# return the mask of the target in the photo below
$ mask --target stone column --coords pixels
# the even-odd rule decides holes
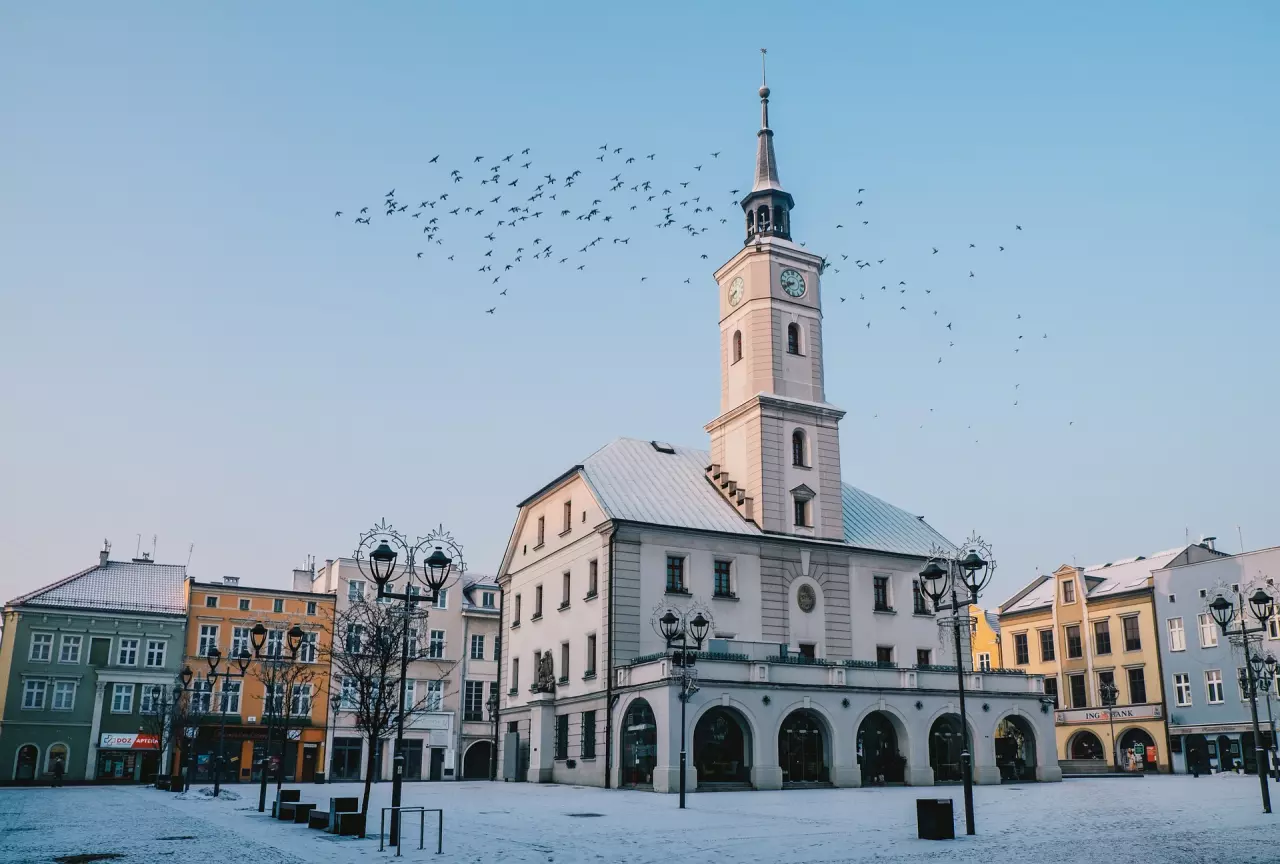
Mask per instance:
[[[95,780],[96,760],[98,749],[98,743],[100,739],[100,730],[106,682],[97,679],[95,683],[94,704],[87,750],[87,759],[85,777],[86,782]]]
[[[533,783],[553,782],[555,735],[555,701],[553,693],[537,693],[529,699],[527,704],[530,710],[530,751],[527,781]]]

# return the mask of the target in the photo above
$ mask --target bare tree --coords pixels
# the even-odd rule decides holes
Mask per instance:
[[[173,754],[181,752],[186,728],[191,725],[193,716],[189,690],[177,686],[145,685],[149,687],[150,710],[143,713],[142,730],[156,738],[161,752],[160,772],[166,777],[172,774]]]
[[[362,811],[366,813],[374,777],[375,755],[384,739],[393,736],[402,713],[405,724],[426,713],[440,710],[444,694],[444,684],[436,691],[416,692],[401,707],[399,689],[402,670],[408,672],[402,661],[403,642],[407,635],[410,643],[408,663],[424,661],[429,664],[428,680],[444,682],[457,662],[431,656],[419,643],[425,632],[427,615],[414,606],[407,615],[401,602],[356,601],[335,614],[331,643],[331,685],[342,697],[340,712],[350,714],[353,725],[367,741],[369,757],[365,772]]]

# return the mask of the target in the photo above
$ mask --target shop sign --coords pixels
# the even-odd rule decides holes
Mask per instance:
[[[135,750],[160,749],[158,736],[147,733],[101,733],[100,747],[104,749],[123,750]]]
[[[1094,723],[1106,723],[1110,721],[1119,721],[1149,719],[1159,719],[1163,717],[1162,705],[1157,704],[1129,706],[1117,706],[1113,708],[1068,709],[1055,712],[1055,723],[1059,725],[1068,725]]]

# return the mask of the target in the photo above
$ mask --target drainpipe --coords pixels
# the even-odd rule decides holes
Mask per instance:
[[[607,651],[606,716],[606,730],[605,789],[611,788],[613,731],[613,693],[614,671],[613,665],[614,651],[614,569],[616,526],[613,526],[609,538],[607,583],[609,592],[607,614],[608,628]]]
[[[490,782],[496,782],[498,769],[498,755],[500,720],[500,708],[503,697],[502,688],[502,671],[504,663],[503,650],[503,625],[505,590],[499,586],[498,594],[499,626],[496,637],[495,654],[496,671],[495,682],[495,696],[497,700],[493,714],[493,742],[490,771]]]
[[[459,590],[459,611],[463,619],[463,635],[461,663],[462,667],[462,673],[461,696],[463,701],[462,710],[459,714],[461,718],[465,718],[465,692],[470,664],[470,635],[469,630],[470,620],[463,610],[462,601],[462,594]],[[457,726],[454,733],[455,749],[455,768],[454,777],[455,781],[461,779],[462,775],[463,755],[463,727],[466,721],[464,719]],[[482,692],[482,706],[483,704],[483,690]]]

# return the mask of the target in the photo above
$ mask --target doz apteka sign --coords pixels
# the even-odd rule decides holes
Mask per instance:
[[[125,750],[136,750],[159,749],[159,740],[157,735],[145,733],[102,733],[100,747],[104,749]]]

